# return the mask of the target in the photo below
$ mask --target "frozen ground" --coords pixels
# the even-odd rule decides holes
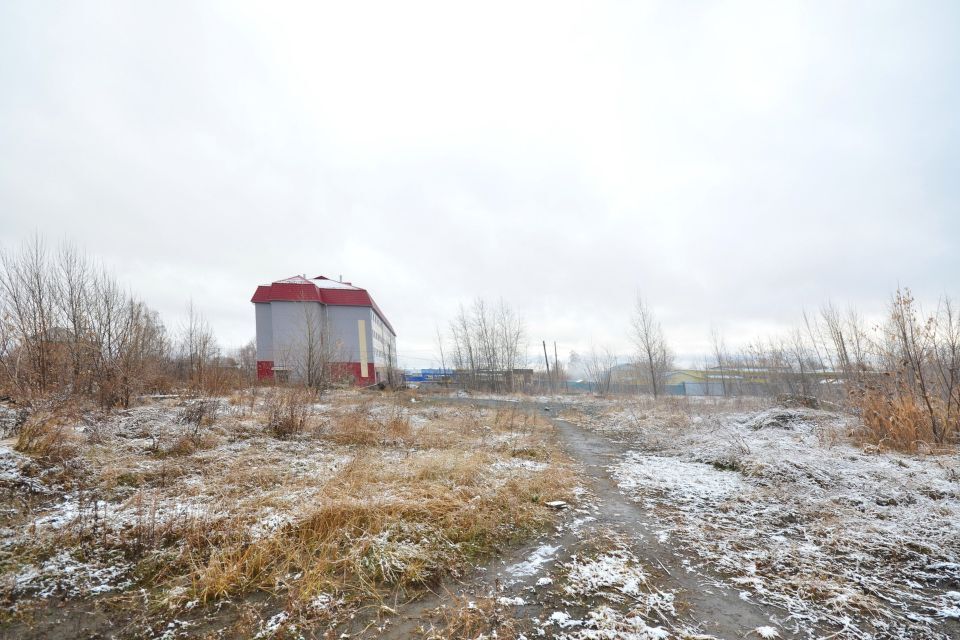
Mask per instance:
[[[683,413],[636,408],[602,406],[573,416],[580,424],[622,444],[623,456],[608,467],[622,492],[644,508],[657,538],[692,552],[691,568],[715,573],[725,585],[735,585],[742,598],[777,609],[781,629],[815,638],[819,629],[829,629],[839,638],[930,638],[956,635],[960,581],[960,461],[958,457],[867,452],[851,444],[848,435],[858,427],[854,418],[823,411],[777,408],[746,412],[696,409]]]
[[[266,432],[255,404],[219,402],[216,418],[197,435],[173,401],[142,407],[103,419],[81,418],[75,437],[84,454],[53,465],[13,451],[11,438],[0,442],[0,485],[5,495],[0,539],[7,624],[41,613],[45,602],[58,607],[144,597],[153,616],[143,627],[156,637],[225,637],[241,628],[248,637],[323,637],[330,629],[353,638],[560,638],[568,640],[640,640],[734,638],[944,639],[960,637],[960,461],[956,455],[911,455],[863,450],[849,436],[858,427],[855,418],[833,412],[769,407],[759,402],[666,402],[484,396],[369,403],[350,395],[312,406],[313,426],[306,433],[280,440]],[[427,500],[459,501],[462,507],[441,517],[458,518],[517,486],[526,487],[514,509],[539,509],[556,496],[563,499],[544,527],[507,532],[490,555],[475,555],[421,591],[373,604],[328,581],[277,600],[222,599],[204,603],[188,583],[165,577],[162,588],[139,596],[157,573],[148,560],[177,564],[182,541],[239,529],[247,546],[284,541],[335,492],[354,490],[358,509],[413,511]],[[356,561],[380,581],[419,571],[465,556],[430,517],[350,538],[361,551]],[[575,488],[560,497],[545,479],[560,465],[557,446],[573,461]],[[280,592],[306,580],[293,572],[275,585]],[[543,417],[560,413],[553,430],[543,429]],[[482,518],[508,517],[495,508]]]
[[[555,532],[492,567],[492,575],[458,591],[469,606],[452,615],[449,603],[443,604],[435,638],[453,618],[462,637],[599,639],[704,638],[756,638],[943,639],[960,637],[960,462],[956,455],[910,455],[861,449],[850,436],[859,426],[854,416],[825,411],[771,407],[760,401],[631,401],[547,398],[528,400],[513,398],[508,401],[541,413],[547,404],[561,413],[557,435],[567,452],[580,463],[581,488]],[[497,402],[494,396],[457,401]]]
[[[262,396],[206,400],[198,413],[197,401],[166,400],[108,414],[84,410],[57,420],[58,446],[42,454],[15,452],[16,437],[0,440],[0,637],[298,637],[294,629],[312,628],[305,637],[319,637],[336,628],[363,629],[376,593],[411,588],[406,597],[414,597],[416,585],[467,570],[492,544],[522,538],[553,516],[548,508],[531,502],[529,494],[553,499],[563,481],[543,443],[543,424],[510,411],[483,408],[428,406],[406,396],[372,398],[347,391],[306,407],[307,422],[301,431],[282,438],[272,432]],[[262,570],[246,554],[264,553]],[[345,526],[326,528],[329,518],[340,518]],[[498,508],[502,520],[488,518]],[[373,608],[374,620],[386,614]]]

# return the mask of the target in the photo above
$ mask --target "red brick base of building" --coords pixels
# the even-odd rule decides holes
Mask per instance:
[[[353,382],[356,386],[367,386],[377,384],[375,368],[372,363],[367,365],[367,371],[368,375],[365,377],[361,375],[361,363],[357,362],[342,362],[340,363],[332,363],[331,368],[335,380],[340,381],[345,381],[352,378]],[[257,378],[261,381],[271,381],[275,380],[274,361],[257,361]]]

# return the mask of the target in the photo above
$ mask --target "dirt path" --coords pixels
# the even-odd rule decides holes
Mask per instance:
[[[677,590],[679,598],[685,605],[683,619],[704,633],[726,639],[741,638],[758,627],[771,625],[771,616],[785,615],[783,611],[770,610],[752,602],[741,599],[738,591],[717,586],[717,577],[697,575],[683,562],[696,560],[692,552],[670,541],[662,542],[652,534],[654,518],[621,493],[609,473],[608,467],[620,460],[625,452],[620,446],[561,419],[550,419],[557,428],[567,453],[581,464],[590,488],[597,497],[600,507],[595,525],[618,531],[632,539],[631,551],[648,565],[661,567],[665,573],[660,576],[662,588]],[[790,637],[781,631],[782,637]]]
[[[473,404],[491,407],[509,404],[547,417],[555,425],[561,447],[580,467],[582,484],[589,502],[576,513],[571,513],[563,527],[477,570],[462,583],[441,585],[437,593],[400,607],[397,615],[378,637],[390,639],[411,637],[416,629],[430,619],[430,613],[438,607],[453,602],[452,594],[465,598],[492,593],[507,597],[523,595],[525,604],[512,612],[516,617],[545,619],[558,608],[570,604],[559,594],[534,588],[537,580],[587,546],[611,535],[628,547],[650,573],[658,588],[675,593],[679,618],[673,622],[677,625],[719,638],[730,640],[756,636],[752,631],[757,628],[776,624],[777,618],[787,617],[785,612],[742,599],[738,591],[721,586],[719,577],[691,569],[689,564],[700,564],[695,554],[674,541],[661,541],[653,533],[656,529],[655,517],[622,494],[611,477],[608,467],[620,460],[626,451],[625,447],[553,416],[544,409],[546,405],[465,399],[449,401],[458,404]],[[534,573],[517,572],[517,567],[531,561],[538,567]],[[781,628],[780,638],[795,637]]]

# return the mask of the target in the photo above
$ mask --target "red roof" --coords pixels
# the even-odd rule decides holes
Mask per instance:
[[[346,283],[342,283],[319,276],[312,281],[300,276],[295,276],[265,285],[258,286],[251,300],[254,303],[267,303],[275,301],[313,301],[336,306],[358,306],[372,308],[395,336],[396,334],[392,326],[366,290]]]

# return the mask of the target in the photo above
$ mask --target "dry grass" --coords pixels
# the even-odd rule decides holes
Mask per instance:
[[[456,638],[466,640],[475,640],[493,637],[502,640],[513,640],[524,636],[521,627],[521,622],[504,613],[494,597],[488,597],[469,599],[451,595],[453,605],[439,610],[439,621],[435,628],[423,630],[423,637],[429,640],[445,640],[449,638]]]
[[[398,445],[411,444],[413,433],[409,418],[399,403],[395,403],[385,412],[378,416],[373,415],[368,403],[362,403],[329,424],[326,435],[337,444],[370,446],[375,445]]]
[[[298,388],[286,388],[277,390],[267,398],[265,410],[267,426],[274,436],[282,439],[296,436],[304,431],[311,412],[310,407],[315,398],[315,394],[306,389]]]
[[[378,609],[386,598],[409,599],[425,588],[434,588],[447,576],[461,575],[507,546],[545,528],[557,515],[543,504],[552,499],[572,500],[573,479],[565,460],[548,445],[552,426],[513,407],[500,410],[429,405],[408,394],[377,396],[342,391],[319,402],[317,397],[288,389],[272,389],[253,394],[237,394],[230,400],[161,401],[126,411],[96,416],[79,411],[34,412],[20,434],[18,449],[31,457],[35,472],[55,483],[44,489],[40,511],[23,511],[8,531],[30,531],[18,540],[18,566],[37,566],[64,550],[79,563],[68,578],[82,594],[85,573],[123,565],[114,583],[122,585],[121,601],[138,602],[136,616],[164,627],[170,616],[217,611],[243,602],[282,603],[294,623],[320,619],[330,626],[371,604]],[[52,574],[26,592],[7,581],[7,600],[28,604],[43,585],[58,584],[61,578]],[[319,598],[337,601],[336,614],[321,614],[311,603]],[[52,473],[57,467],[84,470],[70,475]]]
[[[81,439],[76,433],[74,426],[77,420],[77,413],[69,408],[57,408],[32,413],[21,427],[14,447],[16,451],[23,453],[54,463],[62,463],[76,457],[80,451]]]
[[[931,425],[930,414],[914,395],[876,390],[866,390],[857,402],[862,418],[863,428],[854,432],[854,437],[862,444],[866,444],[879,450],[894,450],[912,452],[931,452],[944,448],[936,440]],[[949,430],[944,437],[944,442],[950,442],[956,434]],[[937,416],[945,424],[945,416]],[[936,404],[933,411],[937,411]]]
[[[299,599],[308,599],[322,593],[344,593],[358,599],[379,598],[386,590],[435,584],[442,576],[463,571],[470,563],[495,552],[500,546],[528,535],[551,521],[552,513],[542,505],[546,498],[569,497],[570,478],[560,469],[491,483],[489,454],[446,450],[412,454],[401,459],[385,460],[382,455],[361,454],[325,485],[322,494],[304,517],[262,540],[250,541],[243,536],[213,549],[196,549],[188,597],[206,601],[256,590],[272,590],[279,585]]]

